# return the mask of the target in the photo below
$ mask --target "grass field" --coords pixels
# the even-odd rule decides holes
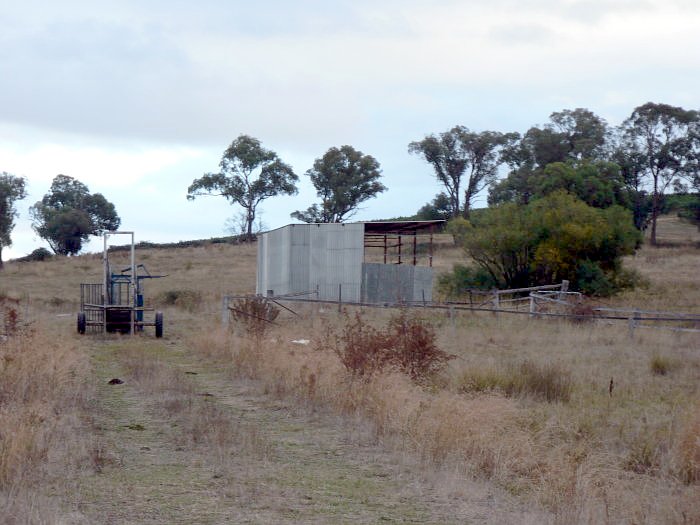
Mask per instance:
[[[79,282],[100,281],[101,258],[91,255],[31,263],[8,263],[0,278],[4,309],[16,310],[21,330],[0,344],[0,504],[5,522],[28,523],[218,523],[227,520],[257,523],[373,523],[382,521],[440,523],[700,523],[700,334],[648,329],[629,332],[626,324],[579,323],[466,313],[452,319],[438,313],[422,317],[435,330],[437,347],[454,356],[443,370],[417,382],[395,368],[386,368],[364,377],[353,376],[343,365],[337,351],[354,312],[339,317],[335,309],[294,305],[296,315],[284,310],[263,336],[254,336],[239,323],[226,330],[219,325],[222,294],[254,292],[256,246],[214,245],[196,248],[141,250],[137,257],[151,272],[169,275],[146,283],[148,302],[166,312],[165,337],[76,336],[75,325]],[[609,304],[700,313],[700,250],[688,244],[698,241],[697,229],[667,218],[659,223],[659,240],[684,241],[684,246],[645,247],[625,262],[645,276],[647,286],[605,301]],[[445,241],[436,251],[435,268],[446,271],[463,256]],[[367,309],[365,319],[378,330],[386,326],[392,312]],[[126,381],[120,387],[106,384],[114,376]]]

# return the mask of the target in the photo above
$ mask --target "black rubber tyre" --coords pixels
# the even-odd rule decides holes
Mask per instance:
[[[86,320],[86,316],[85,312],[82,312],[82,311],[78,313],[77,318],[77,330],[79,334],[85,334],[86,332],[86,328],[87,324]]]
[[[163,313],[159,311],[158,310],[155,314],[155,334],[156,338],[162,338],[163,334]]]

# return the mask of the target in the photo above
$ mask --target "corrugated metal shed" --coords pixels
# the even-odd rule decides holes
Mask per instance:
[[[258,252],[257,293],[280,295],[309,292],[314,294],[318,291],[318,298],[326,300],[338,300],[339,284],[343,301],[354,302],[360,301],[364,238],[364,227],[362,223],[340,224],[293,224],[262,234],[258,242]]]
[[[439,222],[423,223],[414,221],[410,223],[342,223],[320,224],[292,224],[258,235],[257,281],[256,293],[267,295],[309,294],[309,296],[323,300],[338,300],[340,295],[343,302],[391,302],[395,301],[432,300],[432,268],[412,266],[408,264],[396,265],[376,264],[366,268],[364,262],[366,236],[389,233],[406,235]]]

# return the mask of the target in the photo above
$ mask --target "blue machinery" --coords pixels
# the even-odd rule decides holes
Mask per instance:
[[[163,335],[163,313],[144,306],[143,281],[147,279],[165,277],[161,275],[151,275],[143,265],[136,265],[135,258],[134,232],[119,231],[104,233],[103,265],[104,271],[102,283],[84,283],[80,285],[81,295],[81,304],[77,319],[77,330],[81,335],[88,331],[99,332],[135,333],[142,330],[147,326],[155,326],[155,336],[159,338]],[[116,273],[112,270],[108,257],[108,238],[115,235],[127,235],[131,236],[130,253],[130,266]]]

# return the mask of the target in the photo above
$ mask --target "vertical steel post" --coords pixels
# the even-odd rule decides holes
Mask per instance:
[[[433,257],[433,236],[434,226],[431,226],[430,229],[429,250],[429,267],[432,267]]]
[[[130,232],[131,240],[131,276],[130,280],[131,296],[131,301],[132,305],[130,313],[131,335],[135,335],[135,324],[137,301],[137,282],[135,258],[134,232]]]
[[[416,266],[416,262],[417,240],[417,235],[416,231],[414,231],[413,236],[413,266]]]
[[[109,292],[108,286],[109,282],[109,278],[108,273],[109,273],[107,252],[108,248],[108,240],[109,234],[105,233],[103,236],[103,283],[102,300],[103,306],[102,310],[103,322],[103,333],[107,333],[107,311]]]

